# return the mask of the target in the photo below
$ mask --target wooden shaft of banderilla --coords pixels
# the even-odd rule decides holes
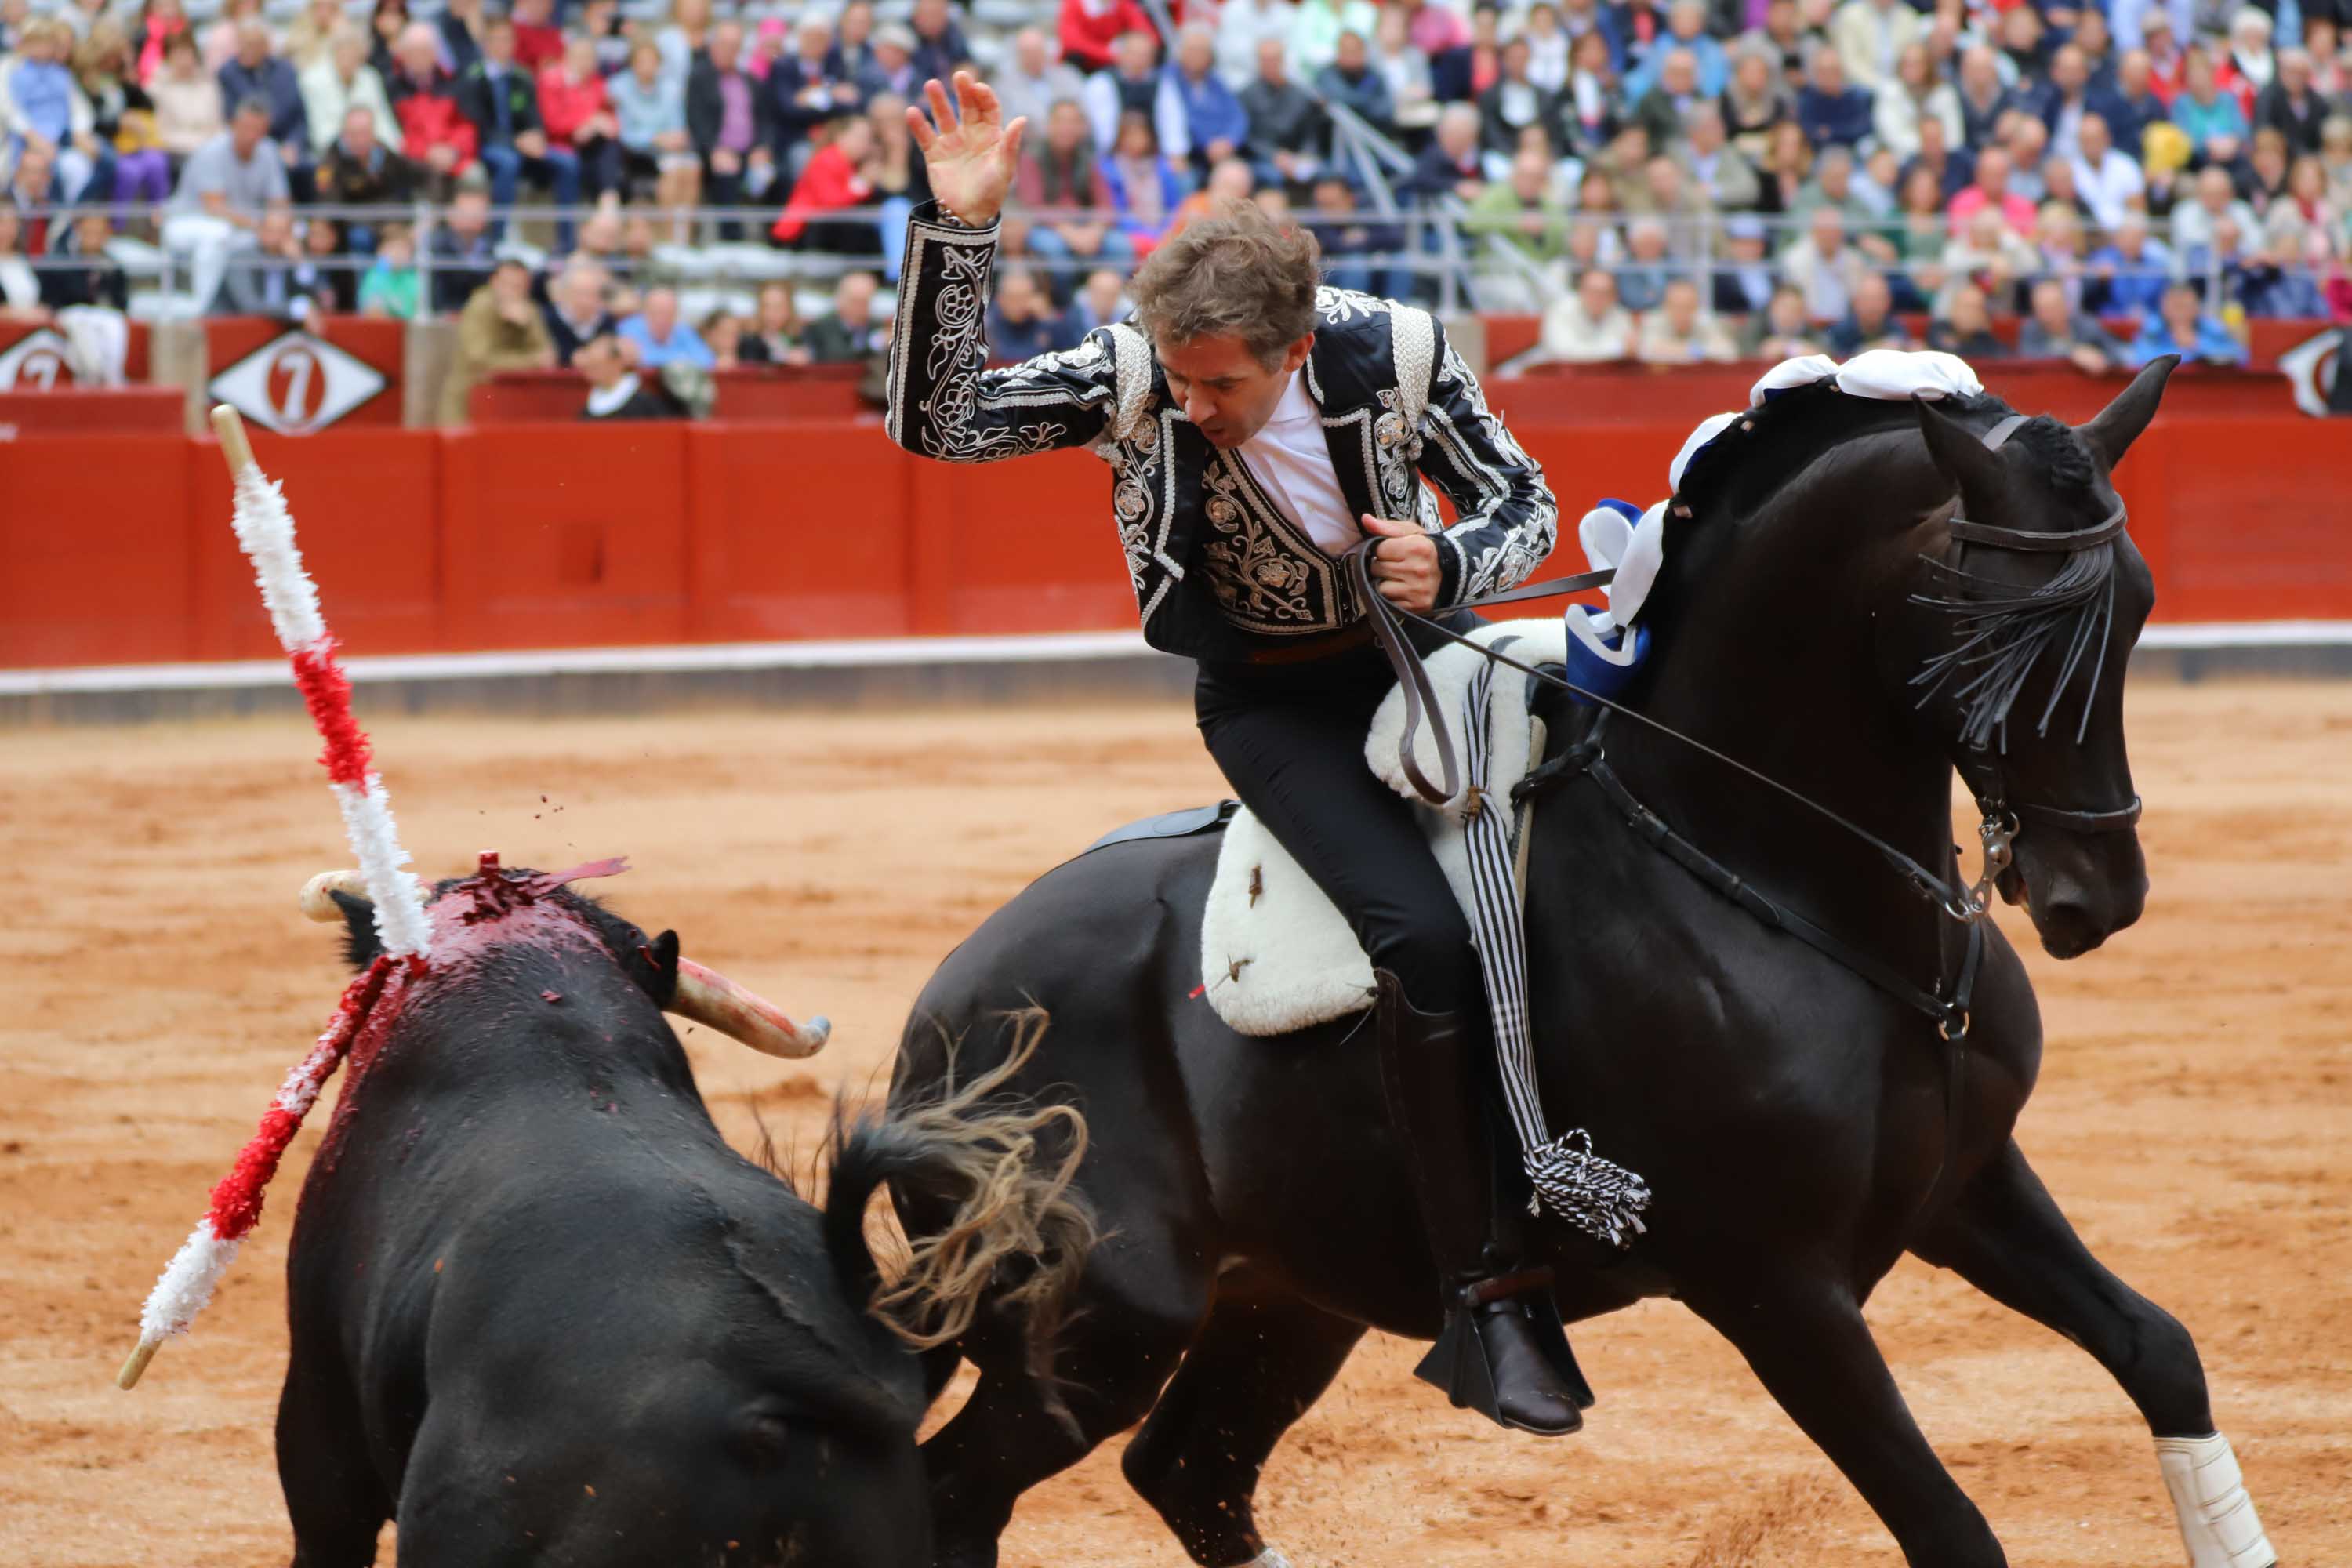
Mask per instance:
[[[241,416],[236,409],[226,403],[213,406],[210,421],[221,445],[224,458],[233,479],[254,462],[254,458]]]

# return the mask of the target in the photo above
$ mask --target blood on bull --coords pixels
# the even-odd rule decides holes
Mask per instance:
[[[834,1125],[830,1190],[821,1208],[726,1142],[704,1105],[666,1008],[775,1055],[805,1056],[824,1037],[681,955],[674,931],[652,936],[572,887],[578,876],[504,869],[488,856],[477,874],[435,889],[432,967],[372,1016],[351,1047],[351,1077],[305,1186],[288,1264],[290,1356],[278,1418],[278,1458],[300,1568],[372,1563],[383,1522],[396,1516],[402,1560],[450,1567],[528,1560],[604,1566],[929,1563],[929,1508],[914,1435],[928,1401],[917,1352],[965,1322],[980,1291],[1025,1279],[1029,1333],[1050,1335],[1057,1300],[1093,1237],[1086,1212],[1065,1190],[1085,1141],[1076,1115],[992,1101],[1002,1072],[884,1120]],[[868,1200],[885,1181],[930,1192],[962,1217],[945,1245],[925,1245],[887,1287],[865,1232]],[[365,968],[381,951],[370,905],[349,873],[326,873],[304,890],[305,912],[345,924],[352,963]]]

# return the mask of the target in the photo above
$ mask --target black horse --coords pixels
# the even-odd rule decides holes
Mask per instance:
[[[1907,1248],[2079,1342],[2116,1375],[2158,1436],[2212,1433],[2205,1381],[2189,1333],[2089,1255],[2011,1139],[2041,1055],[2040,1015],[2022,963],[1989,921],[1969,922],[1853,835],[1638,724],[1612,719],[1604,743],[1621,794],[1573,770],[1537,806],[1528,875],[1528,942],[1538,1062],[1552,1127],[1589,1127],[1601,1152],[1644,1174],[1654,1192],[1646,1234],[1621,1256],[1548,1222],[1531,1237],[1570,1321],[1672,1293],[1738,1346],[1770,1393],[1846,1474],[1918,1565],[1997,1565],[2002,1549],[1915,1426],[1864,1320],[1864,1299]],[[940,1563],[989,1564],[1019,1494],[1140,1419],[1123,1468],[1200,1564],[1229,1568],[1266,1551],[1251,1518],[1256,1476],[1282,1433],[1324,1391],[1368,1326],[1426,1340],[1439,1329],[1432,1266],[1368,1041],[1347,1020],[1273,1041],[1237,1037],[1199,998],[1200,917],[1217,845],[1210,836],[1114,844],[1041,878],[948,958],[919,999],[902,1044],[893,1098],[937,1093],[947,1037],[964,1037],[963,1066],[985,1066],[999,1015],[1036,1000],[1077,1049],[1045,1048],[1015,1080],[1027,1092],[1082,1107],[1094,1136],[1077,1181],[1104,1225],[1049,1383],[983,1321],[959,1348],[982,1373],[967,1405],[926,1447]],[[2155,413],[2171,363],[2158,362],[2081,429],[2044,417],[2021,423],[1990,395],[1913,407],[1817,389],[1783,395],[1701,455],[1684,478],[1662,576],[1643,614],[1658,650],[1627,701],[1842,813],[1958,887],[1949,796],[1953,767],[2023,819],[2002,884],[2056,957],[2082,954],[2139,917],[2147,888],[2121,720],[2124,668],[2154,595],[2107,474]],[[1746,911],[1628,826],[1630,796],[1712,858],[1887,970],[1877,984]],[[1949,1000],[1966,965],[1971,923],[1980,942],[1970,1017],[1934,1016],[1891,994],[1905,984]],[[1588,710],[1541,700],[1555,758],[1585,733]],[[922,1203],[900,1201],[911,1232],[935,1223]]]

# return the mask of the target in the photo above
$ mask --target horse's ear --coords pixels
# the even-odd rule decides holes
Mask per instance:
[[[1999,455],[1985,446],[1979,437],[1943,412],[1933,403],[1923,398],[1915,400],[1920,426],[1932,458],[1945,474],[1956,481],[1963,491],[1983,499],[1999,493],[2004,482],[2004,471]]]
[[[2166,354],[2150,361],[2110,404],[2090,422],[2077,427],[2078,434],[2111,470],[2152,419],[2170,374],[2181,361],[2179,354]]]

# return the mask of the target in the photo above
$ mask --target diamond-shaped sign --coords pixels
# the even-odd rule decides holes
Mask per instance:
[[[69,344],[64,337],[48,328],[38,328],[27,333],[0,353],[0,390],[14,390],[21,386],[26,390],[46,391],[56,385],[70,385],[73,382]]]
[[[234,406],[246,417],[278,433],[308,434],[329,426],[383,391],[389,384],[383,374],[333,344],[308,332],[291,330],[221,371],[209,384],[210,397]]]

